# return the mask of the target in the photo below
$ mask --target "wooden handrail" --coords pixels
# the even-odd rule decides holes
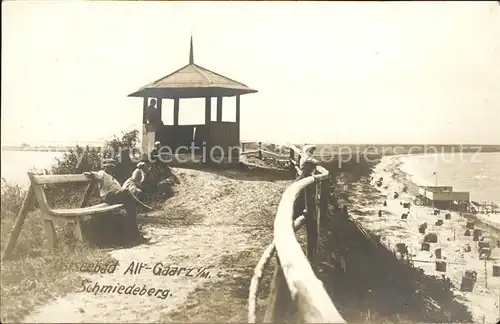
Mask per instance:
[[[256,305],[257,293],[259,281],[261,278],[265,267],[275,252],[275,246],[273,241],[265,250],[255,268],[253,277],[252,278],[249,290],[248,309],[248,323],[255,323],[256,317],[255,311]],[[304,223],[305,217],[302,215],[295,219],[293,226],[295,231],[301,228]]]
[[[277,257],[277,262],[264,322],[271,322],[282,321],[285,314],[290,305],[285,305],[290,298],[297,308],[300,317],[299,321],[307,323],[346,323],[331,300],[322,283],[316,276],[307,257],[304,253],[295,235],[293,218],[295,212],[295,204],[300,195],[311,189],[307,194],[306,209],[306,227],[308,239],[308,251],[314,251],[316,247],[320,223],[320,216],[324,216],[328,211],[329,192],[325,189],[328,184],[329,174],[325,168],[317,165],[316,173],[293,183],[285,190],[280,201],[274,224],[274,241]],[[300,170],[296,167],[295,154],[306,157],[295,145],[286,145],[290,150],[291,165],[300,175]],[[255,316],[249,316],[249,320],[254,322]],[[309,255],[310,260],[315,256]],[[318,192],[320,197],[318,202]]]
[[[311,176],[294,183],[288,187],[282,197],[278,210],[274,225],[274,240],[281,267],[293,300],[296,300],[297,305],[303,321],[307,323],[345,323],[345,321],[337,310],[324,288],[322,283],[315,275],[312,268],[299,243],[296,238],[292,225],[292,219],[294,202],[305,187],[315,182],[319,177]]]

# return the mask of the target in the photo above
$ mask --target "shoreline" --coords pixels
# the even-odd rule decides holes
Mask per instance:
[[[369,230],[379,235],[383,244],[390,250],[395,250],[396,245],[403,242],[407,245],[409,254],[413,260],[414,266],[423,269],[426,275],[440,276],[444,275],[452,281],[455,297],[460,299],[468,307],[474,318],[474,322],[483,322],[483,315],[487,323],[496,321],[499,317],[499,305],[500,277],[493,277],[492,265],[499,263],[494,261],[500,259],[500,253],[494,242],[500,239],[500,228],[489,226],[479,226],[483,219],[476,218],[477,229],[483,227],[484,234],[490,238],[493,244],[491,257],[489,261],[480,260],[477,242],[473,242],[472,237],[464,235],[467,219],[460,216],[458,212],[452,211],[450,220],[445,220],[444,211],[439,215],[434,215],[431,207],[414,205],[415,192],[418,192],[418,186],[411,181],[411,177],[405,172],[400,169],[402,156],[385,156],[373,169],[369,186],[386,197],[387,206],[383,206],[380,202],[373,202],[360,206],[359,202],[356,210],[352,213],[353,217]],[[438,243],[433,243],[429,251],[421,251],[421,245],[424,234],[418,234],[418,227],[425,221],[428,225],[427,233],[436,233],[438,237]],[[460,287],[462,276],[465,270],[473,270],[477,272],[477,279],[473,292],[462,292],[456,287]],[[434,265],[437,259],[434,255],[436,247],[441,249],[448,269],[444,272],[437,272]],[[383,180],[382,186],[378,187],[374,184],[381,176]],[[467,244],[473,249],[469,252],[464,253],[464,248]],[[411,203],[411,208],[403,208],[402,203]],[[434,224],[439,219],[443,220],[443,225],[439,226]],[[393,199],[393,192],[398,192],[400,197]],[[401,219],[403,212],[408,214],[407,219]],[[383,216],[377,216],[379,209]],[[406,185],[407,191],[403,190]]]
[[[423,181],[419,182],[415,180],[416,176],[411,173],[411,170],[401,168],[405,163],[403,159],[408,157],[410,155],[397,155],[393,156],[389,156],[383,157],[372,173],[373,179],[377,179],[380,177],[375,174],[382,172],[392,172],[392,179],[401,183],[406,187],[409,193],[411,193],[414,199],[418,194],[418,190],[419,186],[433,186],[433,184]],[[462,216],[472,219],[474,219],[500,231],[500,214],[487,214],[479,212],[475,214],[466,211]],[[498,219],[491,219],[491,215],[498,215]],[[472,202],[478,204],[478,201],[470,200]],[[495,200],[490,203],[497,203]]]

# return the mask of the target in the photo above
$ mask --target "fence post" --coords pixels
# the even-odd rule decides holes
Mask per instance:
[[[320,251],[319,246],[319,239],[321,236],[321,231],[324,220],[328,218],[328,214],[329,194],[329,184],[327,180],[322,180],[318,185],[319,198],[318,209],[317,222],[318,244],[317,251]]]
[[[311,263],[315,258],[315,251],[317,246],[318,238],[316,218],[317,217],[316,212],[317,199],[316,194],[316,188],[315,184],[311,184],[305,188],[306,196],[306,221],[307,243],[307,255]]]
[[[262,159],[262,150],[261,145],[262,147],[262,142],[259,142],[258,145],[259,145],[258,148],[258,158],[261,159]]]
[[[319,181],[314,187],[315,187],[316,210],[316,231],[317,235],[316,246],[316,255],[319,255],[320,251],[321,225],[321,221],[323,216],[324,216],[321,209],[321,186],[323,181]]]
[[[263,323],[272,323],[283,322],[288,310],[291,308],[291,299],[289,290],[278,258],[276,258],[275,267],[270,289],[268,300],[267,308],[265,313]]]
[[[330,199],[329,184],[328,180],[323,180],[322,182],[321,180],[320,205],[321,213],[321,217],[327,217],[328,213],[328,208]]]

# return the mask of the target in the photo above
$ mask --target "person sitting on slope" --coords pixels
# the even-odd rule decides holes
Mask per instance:
[[[138,228],[137,219],[136,200],[128,189],[123,189],[119,182],[113,176],[115,171],[116,163],[113,159],[105,159],[103,162],[103,170],[95,172],[84,172],[83,174],[96,180],[97,179],[100,196],[108,205],[123,204],[127,215],[127,219],[124,234],[126,237],[134,242],[149,241],[149,239],[142,236]]]

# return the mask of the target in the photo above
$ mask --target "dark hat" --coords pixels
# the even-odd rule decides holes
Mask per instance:
[[[113,159],[104,159],[103,162],[103,166],[111,166],[115,167],[116,165],[116,161]]]

